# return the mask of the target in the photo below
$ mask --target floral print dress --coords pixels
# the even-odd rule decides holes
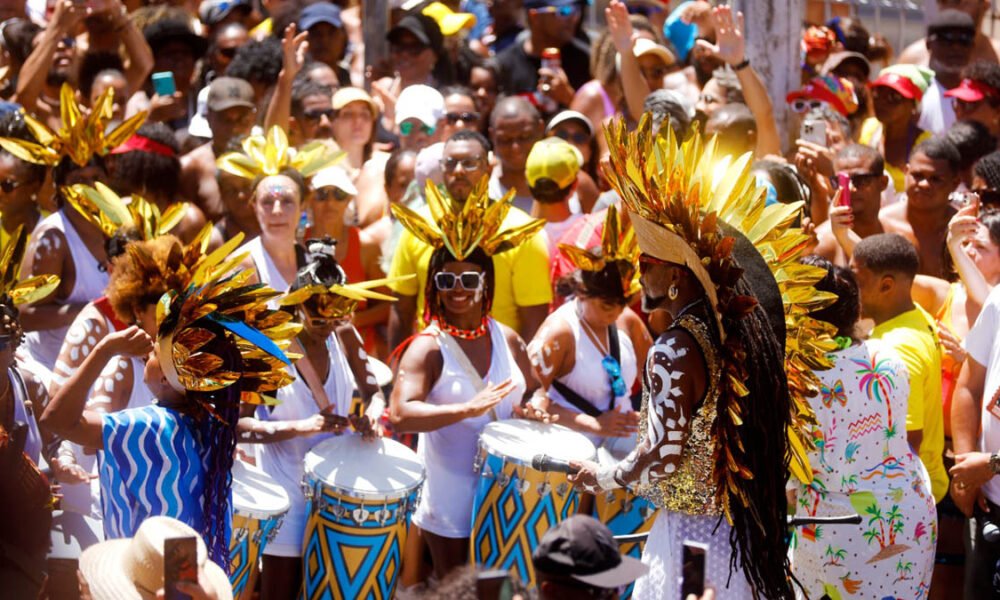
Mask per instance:
[[[816,449],[809,455],[814,479],[809,485],[794,480],[789,484],[796,494],[795,513],[800,516],[839,516],[857,513],[864,519],[860,525],[808,525],[795,528],[791,548],[793,570],[809,598],[855,599],[926,599],[933,569],[937,530],[936,511],[925,468],[906,440],[906,417],[909,386],[906,368],[894,352],[880,341],[870,340],[833,353],[834,368],[817,373],[822,382],[821,393],[811,401],[818,420],[812,434]]]

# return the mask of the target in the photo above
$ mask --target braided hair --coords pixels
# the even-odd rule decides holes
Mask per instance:
[[[482,308],[482,316],[485,317],[491,313],[495,286],[495,271],[492,257],[478,247],[470,254],[461,260],[454,257],[446,247],[441,247],[433,252],[429,262],[427,280],[425,290],[425,300],[424,321],[429,323],[433,319],[444,319],[443,310],[434,281],[436,273],[442,272],[446,263],[453,262],[466,262],[474,264],[480,267],[484,274],[484,282]]]

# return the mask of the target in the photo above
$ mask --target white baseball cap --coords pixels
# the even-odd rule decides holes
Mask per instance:
[[[418,84],[409,86],[402,90],[396,101],[395,118],[395,124],[398,126],[408,119],[417,119],[428,127],[436,127],[445,114],[444,98],[440,92],[427,85]]]
[[[311,179],[311,184],[314,189],[319,189],[325,187],[335,187],[352,196],[356,196],[359,192],[347,172],[341,166],[332,166],[319,170]]]

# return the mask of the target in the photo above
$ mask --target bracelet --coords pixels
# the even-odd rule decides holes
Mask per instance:
[[[737,72],[742,70],[750,66],[750,58],[744,58],[744,60],[739,63],[735,65],[731,65],[732,69]]]

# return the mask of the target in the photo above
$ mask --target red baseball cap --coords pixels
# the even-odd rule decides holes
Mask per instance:
[[[943,96],[954,98],[966,102],[978,102],[987,99],[996,99],[1000,98],[1000,91],[982,82],[970,79],[963,79],[958,87],[952,89],[945,92]]]

